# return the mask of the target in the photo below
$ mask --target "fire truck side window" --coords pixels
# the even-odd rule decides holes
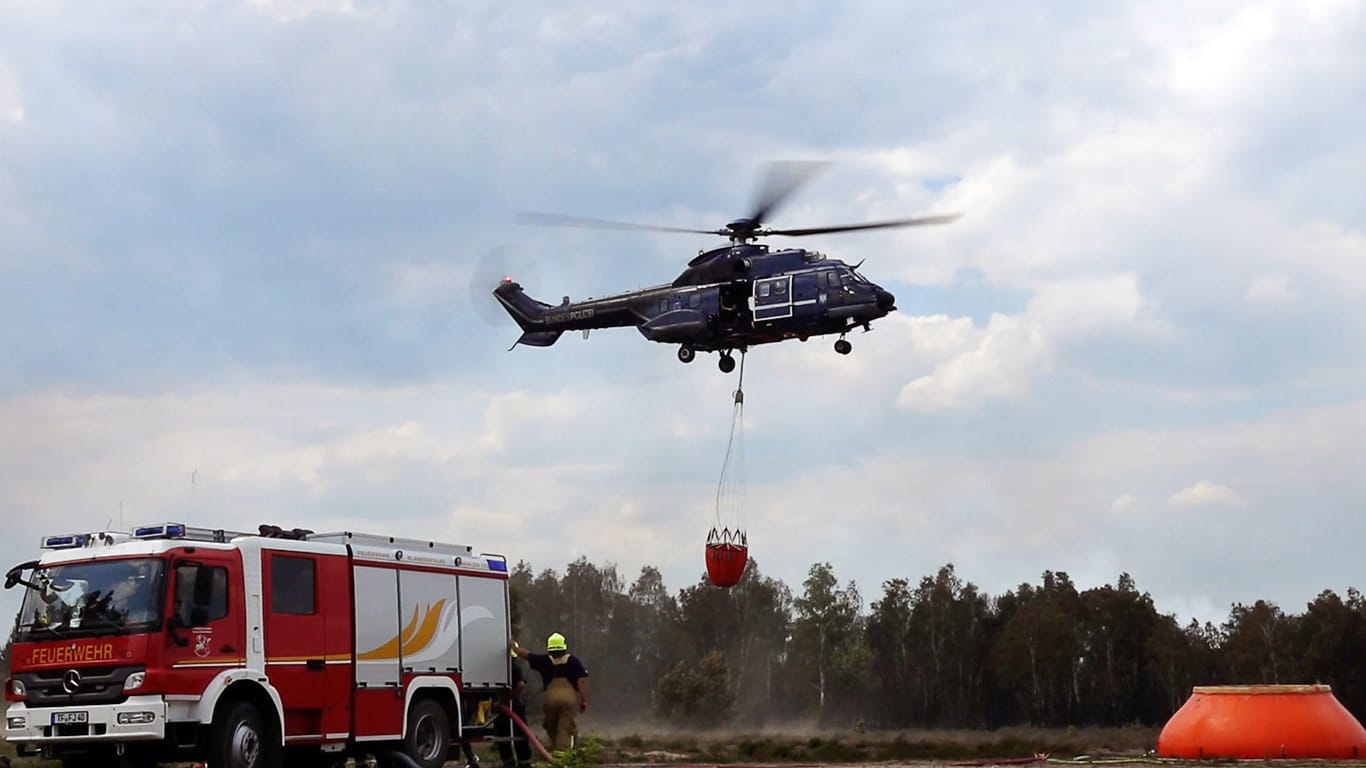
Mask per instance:
[[[174,614],[184,626],[200,626],[225,617],[228,612],[228,581],[226,568],[195,565],[181,565],[176,568],[175,579]]]
[[[306,558],[273,555],[271,559],[271,611],[275,613],[306,615],[315,613],[315,581],[314,560]]]

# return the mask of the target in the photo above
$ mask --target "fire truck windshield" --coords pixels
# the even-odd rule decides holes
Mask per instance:
[[[164,561],[157,558],[138,558],[60,564],[35,570],[24,597],[20,612],[16,641],[37,641],[57,636],[63,637],[120,634],[149,629],[160,622],[163,602]]]

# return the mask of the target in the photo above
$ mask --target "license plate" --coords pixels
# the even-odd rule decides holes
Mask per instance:
[[[75,711],[71,712],[58,712],[52,714],[52,725],[86,724],[88,721],[88,713],[85,711]]]

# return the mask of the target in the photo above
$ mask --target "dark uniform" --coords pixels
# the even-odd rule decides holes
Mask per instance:
[[[497,742],[497,748],[504,768],[528,768],[531,764],[531,750],[526,735],[516,723],[510,722],[512,742],[501,741]],[[527,718],[524,696],[526,682],[522,664],[513,660],[511,667],[511,689],[509,705],[514,714],[525,723]]]

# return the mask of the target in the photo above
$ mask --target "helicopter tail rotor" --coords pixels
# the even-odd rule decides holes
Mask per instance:
[[[536,262],[517,249],[506,245],[499,245],[486,252],[472,268],[469,285],[469,299],[475,312],[483,322],[494,327],[503,327],[506,322],[505,308],[494,295],[494,291],[507,280],[515,280],[534,289],[540,283],[540,269]]]
[[[521,285],[509,278],[505,278],[503,282],[493,291],[493,295],[512,319],[525,331],[529,332],[542,330],[544,326],[543,316],[550,306],[532,298],[523,290]]]

